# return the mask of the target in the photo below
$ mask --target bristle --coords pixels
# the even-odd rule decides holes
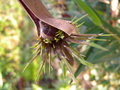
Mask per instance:
[[[39,46],[41,44],[41,40],[39,40],[36,44],[31,47],[31,48],[35,48]]]
[[[37,53],[26,65],[23,70],[23,73],[29,65],[34,61],[37,56],[39,56],[40,52],[41,51],[37,52]]]
[[[88,14],[84,15],[76,20],[77,21],[73,21],[72,24],[75,24],[85,17],[88,16],[86,15]]]
[[[74,62],[72,55],[70,54],[70,50],[69,52],[65,46],[64,48],[64,44],[61,49],[62,51],[63,49],[64,55],[65,57],[68,62],[72,67]]]
[[[83,57],[79,55],[79,54],[74,48],[70,47],[67,48],[71,49],[72,53],[80,62],[81,63],[84,65],[88,66],[93,67],[93,66],[94,65],[89,62],[85,60],[84,59]]]
[[[80,37],[90,37],[93,36],[91,37],[95,36],[93,37],[100,36],[99,34],[98,34],[71,34],[71,36]]]
[[[40,51],[41,51],[42,47],[42,44],[40,44],[38,48],[37,46],[33,52],[33,54],[35,54]]]
[[[88,38],[88,40],[100,41],[110,41],[106,39],[102,39],[94,38]]]
[[[86,22],[83,22],[81,23],[76,26],[78,28],[84,24]]]
[[[63,58],[64,63],[66,64],[67,68],[69,71],[73,80],[74,80],[76,84],[78,84],[78,80],[75,78],[73,69],[70,64],[69,64],[65,58]]]
[[[40,66],[38,70],[37,77],[36,78],[36,82],[38,80],[41,74],[41,72],[46,61],[47,60],[43,60],[42,63],[40,62],[41,65]]]
[[[74,22],[75,19],[76,21],[77,17],[76,16],[72,18],[71,22]]]
[[[45,56],[49,54],[48,53],[44,54],[43,55],[43,51],[45,50],[41,49],[42,51],[41,50],[42,54],[41,52],[40,57],[42,58],[41,62],[42,60],[42,64],[40,61],[40,64],[37,75],[36,80],[36,82],[39,78],[41,74],[41,72],[43,68],[43,67],[46,63],[47,57]],[[44,55],[44,58],[43,56]]]
[[[77,40],[73,38],[69,38],[67,39],[66,40],[66,41],[78,44],[85,45],[89,45],[89,43],[85,41],[83,41]]]
[[[49,62],[48,60],[49,64],[49,75],[51,71],[51,60],[52,62],[51,57],[51,49],[49,52]]]

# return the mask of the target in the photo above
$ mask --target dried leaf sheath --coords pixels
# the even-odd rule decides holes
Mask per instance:
[[[63,31],[69,35],[71,35],[72,32],[76,30],[75,26],[71,24],[67,21],[53,18],[52,17],[51,15],[41,2],[42,1],[36,0],[19,0],[19,1],[27,12],[28,12],[32,11],[30,12],[37,18],[43,22],[52,26],[58,29]],[[35,22],[34,19],[35,18],[32,18],[34,22]],[[28,8],[25,8],[26,7]],[[28,10],[29,8],[29,11]]]
[[[42,3],[41,0],[22,0],[25,5],[35,14],[35,16],[41,19],[48,18],[52,18],[52,16],[51,15]]]
[[[37,29],[38,35],[39,37],[40,33],[40,29],[39,20],[30,10],[24,3],[22,0],[18,0],[23,7],[26,11],[27,12],[31,19],[34,23]]]

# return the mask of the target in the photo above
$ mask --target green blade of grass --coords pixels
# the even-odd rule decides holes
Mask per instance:
[[[93,22],[95,24],[99,26],[102,26],[102,23],[99,17],[93,9],[87,5],[84,1],[80,0],[74,0],[78,6],[79,7],[85,11]]]

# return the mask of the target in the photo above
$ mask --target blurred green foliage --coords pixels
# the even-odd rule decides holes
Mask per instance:
[[[46,73],[41,75],[37,85],[35,82],[35,79],[37,75],[37,71],[41,60],[39,56],[27,69],[26,69],[24,73],[22,72],[25,65],[32,57],[32,49],[30,48],[34,43],[37,35],[33,23],[23,10],[17,1],[18,0],[0,0],[0,90],[30,90],[82,90],[84,89],[89,90],[87,89],[94,90],[119,90],[120,88],[120,54],[119,56],[120,50],[120,44],[118,40],[116,38],[112,37],[100,37],[100,39],[105,39],[110,40],[106,42],[96,41],[91,42],[98,44],[107,49],[109,50],[107,51],[91,47],[92,46],[83,46],[82,49],[79,48],[78,45],[72,44],[70,45],[72,46],[78,49],[78,50],[83,50],[83,54],[85,55],[85,59],[93,63],[95,63],[94,68],[88,68],[80,64],[78,69],[77,67],[78,79],[80,80],[80,84],[79,86],[75,85],[70,85],[69,83],[71,78],[69,73],[66,69],[64,65],[65,64],[60,64],[61,68],[57,66],[55,62],[56,68],[56,69],[52,71],[51,70],[51,74]],[[94,8],[93,12],[97,12],[101,20],[104,27],[109,30],[114,34],[115,34],[119,37],[120,33],[119,28],[120,30],[120,26],[118,23],[114,28],[106,22],[112,19],[108,14],[109,10],[109,5],[101,3],[95,0],[92,0],[96,2],[84,2],[87,3]],[[95,23],[94,18],[93,22],[87,17],[78,22],[80,23],[84,21],[85,23],[79,28],[79,32],[82,33],[92,34],[95,33],[97,34],[102,33],[108,33],[100,26],[93,23]],[[79,17],[83,15],[85,13],[83,12],[88,12],[90,11],[84,11],[87,9],[82,9],[78,7],[76,3],[74,1],[70,0],[66,0],[67,8],[69,9],[64,13],[68,14],[73,17],[75,16]],[[59,9],[54,7],[54,0],[43,0],[44,3],[49,7],[49,11],[56,17],[61,18],[59,15],[60,13]],[[66,19],[71,20],[71,17]],[[106,6],[107,7],[102,7],[102,5]],[[78,1],[79,3],[79,0],[75,0]]]

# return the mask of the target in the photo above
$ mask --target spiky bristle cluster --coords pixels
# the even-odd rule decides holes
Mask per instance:
[[[49,25],[45,23],[41,22],[41,29],[40,34],[42,34],[38,37],[38,41],[37,44],[33,47],[36,48],[36,52],[35,52],[36,54],[30,62],[29,61],[25,68],[26,69],[30,63],[32,63],[33,60],[38,56],[42,57],[42,59],[43,59],[38,71],[38,76],[39,76],[42,69],[46,62],[47,63],[48,61],[49,65],[49,73],[51,70],[51,57],[54,55],[58,56],[60,58],[65,61],[66,65],[71,73],[73,73],[71,66],[72,66],[74,61],[73,57],[79,58],[77,59],[83,64],[88,66],[92,66],[92,64],[84,60],[85,59],[81,56],[80,55],[76,50],[69,45],[69,43],[73,43],[84,44],[89,44],[86,42],[82,40],[86,40],[90,38],[88,37],[93,37],[102,36],[99,34],[100,35],[96,34],[74,34],[68,35],[64,32],[62,30],[58,30],[58,29]],[[73,19],[72,24],[74,24],[78,22],[78,21],[79,20],[75,21]],[[79,24],[78,26],[80,26]]]

